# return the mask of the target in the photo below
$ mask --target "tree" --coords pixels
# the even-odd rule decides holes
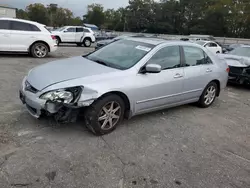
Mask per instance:
[[[94,24],[100,27],[101,26],[104,24],[105,20],[104,8],[103,7],[101,4],[90,4],[92,5],[88,5],[87,12],[86,16],[85,14],[84,16],[85,20],[84,21],[91,24]]]
[[[217,36],[242,37],[250,37],[250,4],[249,0],[180,0],[161,0],[157,1],[151,0],[129,0],[129,5],[126,7],[121,7],[116,10],[114,9],[110,9],[104,10],[104,7],[100,4],[90,4],[87,9],[87,14],[83,16],[83,20],[79,17],[74,17],[74,16],[71,10],[59,7],[54,4],[51,4],[46,7],[42,4],[37,3],[27,6],[26,10],[17,9],[17,18],[28,19],[42,23],[46,25],[50,24],[50,25],[55,27],[69,25],[82,25],[83,22],[93,24],[106,29],[121,31],[142,32],[177,34],[207,34]]]
[[[36,4],[30,4],[30,5],[26,7],[26,11],[30,20],[34,21],[47,25],[49,24],[49,16],[47,8],[42,4],[38,3],[34,3]]]
[[[83,22],[81,18],[79,17],[74,17],[76,18],[72,18],[70,22],[72,23],[69,25],[78,26],[83,25]]]
[[[29,20],[29,16],[28,16],[27,12],[21,9],[17,9],[16,12],[16,14],[17,18],[22,19],[24,19]]]

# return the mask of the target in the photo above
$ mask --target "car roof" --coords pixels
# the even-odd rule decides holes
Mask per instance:
[[[154,45],[158,45],[167,41],[167,40],[159,38],[142,37],[141,37],[126,37],[126,40],[130,40],[135,41],[146,43]]]
[[[124,40],[129,40],[141,42],[151,44],[156,46],[162,44],[167,44],[182,45],[186,45],[188,44],[194,46],[201,46],[197,44],[192,42],[187,41],[175,40],[170,40],[159,38],[141,37],[129,37]]]
[[[2,17],[1,19],[0,17],[0,20],[5,20],[14,21],[18,21],[22,22],[36,25],[44,26],[46,25],[36,22],[27,20],[14,18],[6,18]]]

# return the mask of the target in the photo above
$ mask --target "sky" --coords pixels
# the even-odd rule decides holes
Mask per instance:
[[[87,10],[87,5],[94,3],[98,3],[103,5],[105,9],[110,8],[115,8],[124,7],[128,5],[128,0],[0,0],[0,4],[8,5],[15,8],[19,8],[25,9],[26,6],[32,3],[41,3],[47,5],[51,3],[59,4],[58,5],[59,7],[68,8],[73,12],[75,16],[81,16],[85,14]]]

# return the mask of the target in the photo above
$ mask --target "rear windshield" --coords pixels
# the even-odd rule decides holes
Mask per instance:
[[[44,28],[49,32],[51,33],[51,31],[45,26]]]

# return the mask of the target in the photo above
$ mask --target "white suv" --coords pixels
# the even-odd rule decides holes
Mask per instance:
[[[30,53],[33,57],[42,58],[47,56],[49,52],[53,52],[53,51],[57,50],[56,38],[46,29],[45,25],[40,24],[36,22],[18,19],[8,18],[0,18],[0,51],[5,52],[26,52]]]
[[[90,28],[88,28],[81,26],[66,26],[52,31],[53,35],[55,35],[58,44],[61,43],[74,43],[78,45],[78,46],[82,46],[82,44],[86,47],[90,47],[92,42],[93,44],[96,40],[94,33]]]

